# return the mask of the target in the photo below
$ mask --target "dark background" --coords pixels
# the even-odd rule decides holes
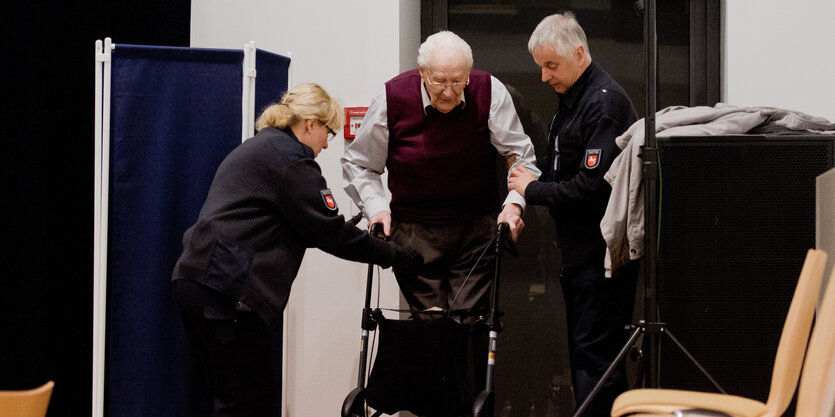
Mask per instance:
[[[3,269],[0,290],[0,389],[29,389],[53,379],[56,383],[48,413],[49,417],[91,415],[92,360],[94,89],[95,40],[111,37],[114,43],[178,46],[189,46],[191,1],[183,0],[53,2],[37,1],[7,3],[0,18],[7,74],[3,83],[2,170],[4,201],[2,205],[2,232],[5,242],[0,260]]]

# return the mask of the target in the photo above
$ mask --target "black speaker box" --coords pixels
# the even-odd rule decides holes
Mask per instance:
[[[741,135],[721,137],[688,137],[658,138],[659,164],[659,234],[658,245],[659,319],[729,393],[766,402],[768,396],[774,359],[783,324],[807,250],[815,246],[815,178],[833,166],[833,136],[762,136]],[[662,336],[659,358],[659,387],[716,392],[715,388],[667,337]]]

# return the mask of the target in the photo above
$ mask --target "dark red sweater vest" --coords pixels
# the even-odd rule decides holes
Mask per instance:
[[[487,72],[471,70],[469,84],[464,90],[466,104],[444,115],[431,107],[424,113],[420,89],[424,88],[417,69],[399,75],[386,83],[388,125],[390,134],[387,164],[389,188],[392,194],[391,206],[393,219],[397,221],[437,224],[451,224],[486,214],[499,208],[496,169],[497,152],[491,143],[488,122],[491,99],[491,78]]]

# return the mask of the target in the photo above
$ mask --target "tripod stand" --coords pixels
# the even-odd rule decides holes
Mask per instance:
[[[642,178],[645,196],[645,249],[644,254],[645,266],[644,289],[644,319],[630,326],[632,332],[629,339],[573,416],[580,417],[608,379],[641,335],[645,335],[642,351],[646,359],[642,361],[638,375],[643,375],[645,387],[658,387],[657,373],[659,335],[666,334],[682,352],[686,355],[720,392],[727,393],[704,368],[671,333],[664,323],[658,321],[657,312],[657,223],[658,203],[657,198],[658,156],[655,129],[657,74],[657,58],[656,13],[655,0],[636,0],[635,9],[644,16],[644,35],[646,62],[646,85],[645,143],[642,147]]]
[[[612,363],[579,408],[578,408],[573,417],[580,417],[614,371],[617,366],[621,363],[632,346],[634,346],[641,335],[645,335],[644,343],[645,349],[648,344],[656,343],[652,346],[657,352],[658,335],[662,334],[666,334],[670,339],[687,357],[711,382],[722,394],[728,394],[707,371],[674,336],[669,330],[663,322],[647,322],[643,320],[629,327],[633,330],[629,339],[618,354]],[[657,364],[657,360],[651,360],[644,363],[642,367],[650,369],[646,372],[647,380],[647,386],[657,387],[656,376],[653,371],[653,365]],[[651,380],[655,385],[649,385]],[[644,374],[643,369],[640,374]]]

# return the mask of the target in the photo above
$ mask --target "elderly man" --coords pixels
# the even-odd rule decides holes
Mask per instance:
[[[467,43],[452,32],[443,31],[428,37],[418,50],[418,68],[401,74],[388,81],[372,102],[356,139],[348,146],[342,159],[345,190],[363,211],[370,224],[382,222],[384,235],[396,242],[405,242],[423,255],[425,262],[419,277],[409,277],[394,270],[404,296],[414,311],[432,308],[462,310],[486,307],[491,275],[490,264],[494,254],[485,248],[496,233],[496,223],[509,223],[512,239],[516,239],[524,224],[520,217],[526,202],[517,192],[510,192],[502,207],[496,177],[497,154],[503,156],[509,168],[523,165],[533,176],[538,176],[532,143],[524,132],[507,89],[499,80],[485,72],[472,69],[472,51]],[[387,199],[380,175],[387,169],[391,203]]]
[[[524,195],[528,203],[548,206],[554,221],[563,256],[563,264],[560,277],[566,308],[570,360],[576,402],[579,407],[600,379],[628,338],[624,327],[631,322],[638,268],[637,260],[620,268],[613,279],[604,278],[604,261],[606,245],[600,229],[600,222],[606,209],[611,191],[604,175],[620,151],[614,140],[636,121],[636,113],[624,90],[602,67],[591,61],[585,34],[571,13],[549,15],[535,28],[527,47],[541,70],[541,79],[553,87],[559,98],[559,104],[549,130],[548,159],[539,162],[542,170],[542,178],[520,166],[511,172],[508,187]],[[608,416],[615,397],[628,388],[625,369],[622,365],[615,372],[591,404],[585,416]]]

